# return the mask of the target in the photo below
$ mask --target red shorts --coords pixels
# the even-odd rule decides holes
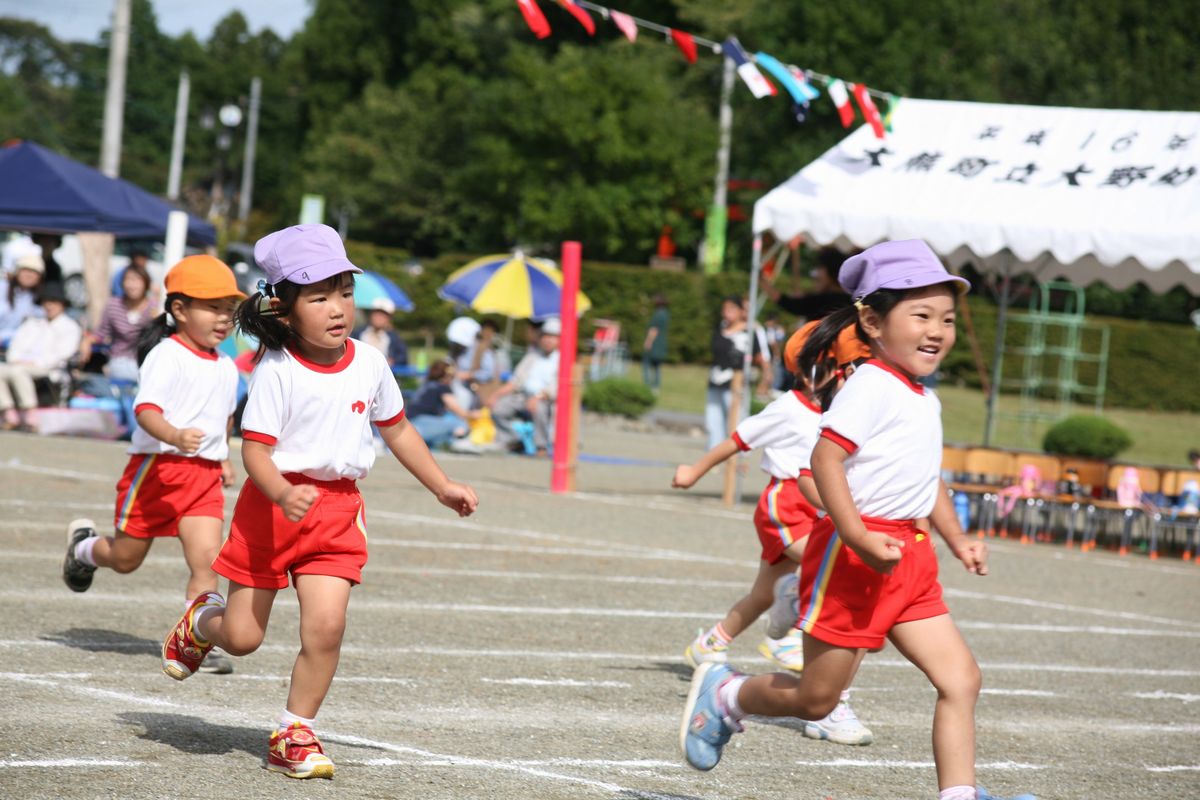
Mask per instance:
[[[117,496],[114,518],[114,528],[136,538],[178,536],[178,520],[183,517],[211,517],[224,520],[224,502],[220,463],[212,460],[169,454],[133,454],[116,486]]]
[[[883,520],[864,516],[867,528],[905,541],[902,558],[889,575],[883,575],[865,564],[839,537],[830,518],[824,518],[815,525],[802,560],[800,584],[800,619],[797,626],[820,641],[842,647],[875,649],[882,646],[889,631],[897,624],[929,618],[948,613],[938,578],[938,564],[929,533],[918,530],[911,521]]]
[[[214,571],[236,583],[255,588],[282,589],[288,586],[288,575],[310,574],[342,577],[356,584],[361,583],[361,571],[367,560],[365,505],[353,480],[319,481],[298,474],[288,473],[283,476],[293,484],[310,484],[320,489],[318,498],[299,522],[287,521],[282,509],[267,498],[251,479],[245,482],[235,507],[230,534],[213,565]]]
[[[802,540],[810,534],[817,517],[816,511],[799,490],[797,480],[773,478],[760,496],[754,517],[754,522],[762,547],[761,559],[773,565],[787,558],[784,552],[786,548]]]

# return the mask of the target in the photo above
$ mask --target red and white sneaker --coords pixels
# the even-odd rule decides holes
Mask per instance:
[[[197,596],[188,607],[166,638],[162,648],[162,670],[171,678],[182,681],[196,672],[213,645],[200,638],[195,626],[195,621],[199,611],[207,607],[215,607],[224,608],[225,599],[218,592],[206,592]]]
[[[312,729],[299,722],[294,722],[290,728],[275,731],[270,737],[266,769],[299,779],[318,778],[333,779],[335,768],[331,759],[324,753],[322,745]]]

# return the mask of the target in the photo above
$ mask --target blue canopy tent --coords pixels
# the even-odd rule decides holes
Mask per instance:
[[[119,238],[165,239],[169,213],[174,209],[169,203],[126,181],[107,177],[95,169],[56,153],[33,142],[22,141],[0,149],[0,229],[55,233],[96,232],[112,233]],[[212,225],[194,217],[189,217],[187,241],[199,247],[216,243],[216,231]]]

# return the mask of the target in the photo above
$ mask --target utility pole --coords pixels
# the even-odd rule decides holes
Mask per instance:
[[[122,139],[123,113],[130,28],[131,0],[114,0],[113,24],[111,32],[100,164],[102,174],[115,178],[119,176]]]
[[[176,109],[168,182],[166,195],[169,200],[175,201],[179,198],[187,123],[190,88],[190,78],[188,72],[185,70],[180,72]]]
[[[713,202],[706,219],[703,267],[706,274],[712,274],[720,271],[723,263],[726,240],[727,210],[727,192],[732,132],[732,116],[731,97],[734,86],[736,65],[732,59],[726,56],[723,60],[722,88],[719,115],[719,144]]]
[[[261,94],[261,78],[256,76],[252,79],[249,106],[249,114],[247,134],[244,149],[244,156],[242,180],[239,198],[238,227],[239,236],[244,235],[245,226],[251,206]]]

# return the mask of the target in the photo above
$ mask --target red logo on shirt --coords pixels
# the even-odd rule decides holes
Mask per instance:
[[[352,411],[360,414],[365,412],[366,406],[365,402],[361,401],[356,401],[351,405]]]

